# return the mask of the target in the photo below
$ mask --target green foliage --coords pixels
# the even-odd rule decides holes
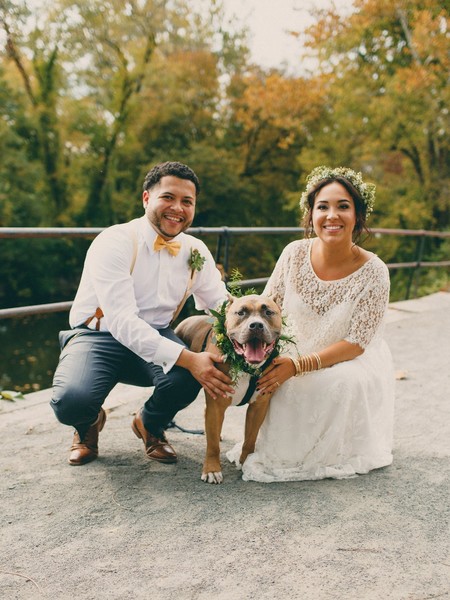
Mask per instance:
[[[12,239],[2,240],[2,277],[0,281],[0,306],[5,307],[10,307],[61,301],[72,299],[77,288],[85,255],[89,242],[88,240],[40,239]]]
[[[319,60],[320,70],[297,78],[276,70],[265,71],[249,63],[246,31],[225,20],[222,1],[203,0],[196,11],[187,0],[127,2],[112,0],[56,0],[33,9],[23,0],[0,3],[0,226],[110,225],[142,215],[141,182],[152,163],[179,159],[193,167],[202,182],[194,226],[291,226],[299,224],[298,204],[307,173],[320,164],[352,167],[377,185],[377,201],[369,222],[372,227],[448,230],[450,222],[449,165],[448,6],[435,0],[410,0],[400,3],[375,0],[356,0],[356,11],[343,17],[333,10],[316,12],[315,24],[306,32],[310,53]],[[9,240],[2,242],[0,301],[10,306],[71,298],[78,283],[86,242]],[[290,236],[233,237],[228,264],[240,268],[244,278],[267,276]],[[416,242],[413,238],[385,237],[368,239],[365,245],[389,262],[414,261]],[[412,282],[418,293],[446,283],[440,273],[432,270]],[[426,259],[448,258],[448,245],[430,241],[426,248]],[[409,285],[408,271],[393,272],[393,294]],[[38,254],[42,258],[36,266],[27,257]],[[217,240],[207,239],[212,250]]]
[[[264,369],[267,362],[279,355],[288,344],[295,344],[294,338],[282,332],[269,357],[267,356],[266,361],[263,365],[255,366],[247,363],[244,357],[236,352],[233,343],[227,334],[226,323],[227,312],[230,301],[224,301],[222,305],[215,310],[210,311],[214,319],[212,326],[217,346],[230,366],[229,374],[233,382],[236,382],[241,374],[245,372],[254,377],[260,375]],[[256,290],[252,288],[244,291],[241,288],[242,275],[237,268],[232,270],[228,284],[228,288],[232,296],[239,298],[245,295],[255,294]],[[284,329],[287,325],[283,316],[282,322]]]
[[[232,295],[239,298],[245,295],[255,294],[256,292],[255,288],[248,288],[244,291],[242,291],[241,283],[243,278],[238,268],[233,268],[227,283],[227,287]]]
[[[321,59],[322,78],[327,86],[328,105],[327,118],[314,130],[314,143],[302,153],[300,161],[306,172],[320,158],[328,158],[339,164],[351,166],[370,176],[389,196],[377,195],[385,204],[393,199],[397,190],[409,186],[402,195],[402,217],[406,222],[403,227],[413,227],[415,216],[422,224],[418,227],[444,229],[450,226],[449,171],[449,90],[447,78],[450,67],[448,48],[448,9],[435,0],[410,0],[400,3],[380,2],[376,0],[357,0],[357,11],[348,17],[342,17],[333,11],[327,14],[319,13],[317,22],[309,31],[309,45]],[[396,205],[386,216],[391,228],[399,215]]]

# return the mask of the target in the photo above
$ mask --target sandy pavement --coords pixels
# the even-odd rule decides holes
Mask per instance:
[[[48,405],[49,391],[37,392],[16,403],[0,402],[1,476],[0,599],[5,600],[39,599],[66,600],[140,599],[161,600],[370,600],[420,600],[450,597],[450,293],[441,292],[424,298],[393,304],[389,312],[386,337],[392,351],[398,375],[397,388],[394,463],[389,467],[350,480],[264,484],[241,481],[240,472],[224,460],[225,483],[217,487],[200,482],[205,437],[172,429],[167,432],[180,457],[177,465],[162,465],[146,460],[142,444],[130,431],[132,416],[148,395],[149,389],[118,385],[107,400],[108,419],[100,440],[100,459],[83,467],[70,467],[66,462],[71,430],[57,423]],[[236,408],[228,410],[223,433],[222,455],[240,439],[245,409]],[[176,424],[189,429],[203,429],[203,400],[201,396],[177,417]]]

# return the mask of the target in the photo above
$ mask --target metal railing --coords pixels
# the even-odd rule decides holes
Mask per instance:
[[[224,227],[193,227],[187,230],[188,233],[197,236],[210,235],[218,235],[215,257],[216,262],[221,264],[225,272],[228,273],[231,239],[235,236],[252,234],[255,235],[284,235],[288,234],[297,235],[304,232],[304,228],[298,227]],[[424,230],[414,230],[375,228],[370,230],[375,237],[386,235],[417,237],[416,253],[412,262],[394,263],[388,263],[387,267],[391,270],[406,268],[411,270],[407,286],[406,299],[408,299],[415,274],[419,268],[434,267],[450,267],[450,260],[442,261],[424,261],[425,239],[430,238],[450,238],[450,232],[444,232]],[[106,228],[99,227],[87,228],[72,227],[68,228],[35,228],[9,227],[0,228],[0,239],[41,238],[93,238]],[[18,317],[39,314],[69,311],[73,301],[0,309],[0,318]],[[267,282],[268,277],[243,280],[240,284],[243,288],[261,285]]]

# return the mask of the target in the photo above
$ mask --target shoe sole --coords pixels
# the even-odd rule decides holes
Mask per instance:
[[[68,463],[72,466],[82,466],[91,462],[97,459],[98,457],[98,455],[96,455],[92,457],[85,460],[81,462],[72,462],[69,458]]]

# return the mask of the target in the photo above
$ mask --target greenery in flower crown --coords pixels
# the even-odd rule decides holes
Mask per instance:
[[[229,374],[233,383],[236,383],[240,375],[245,372],[253,376],[259,376],[262,372],[262,368],[249,365],[245,360],[243,356],[237,354],[232,343],[227,334],[225,324],[228,301],[224,301],[220,307],[216,310],[209,310],[214,318],[212,326],[217,346],[230,366]],[[235,297],[241,297],[245,295],[255,294],[257,292],[252,288],[247,290],[243,294],[240,284],[242,277],[238,270],[234,269],[231,274],[230,280],[227,285],[231,295]],[[283,350],[286,343],[295,343],[293,337],[283,334],[282,333],[270,356],[274,357],[280,354]],[[282,326],[285,327],[285,320],[282,316]]]
[[[192,271],[201,271],[206,260],[206,258],[201,255],[197,248],[191,248],[190,259],[189,257],[188,264],[189,266]]]
[[[308,200],[308,195],[316,186],[321,180],[337,177],[342,177],[349,180],[359,193],[363,201],[366,208],[366,216],[368,217],[373,210],[375,199],[375,194],[376,186],[371,183],[364,183],[361,172],[356,172],[350,168],[344,167],[331,168],[323,165],[313,169],[306,179],[306,188],[301,197],[300,204],[301,210],[305,212],[309,209]]]

